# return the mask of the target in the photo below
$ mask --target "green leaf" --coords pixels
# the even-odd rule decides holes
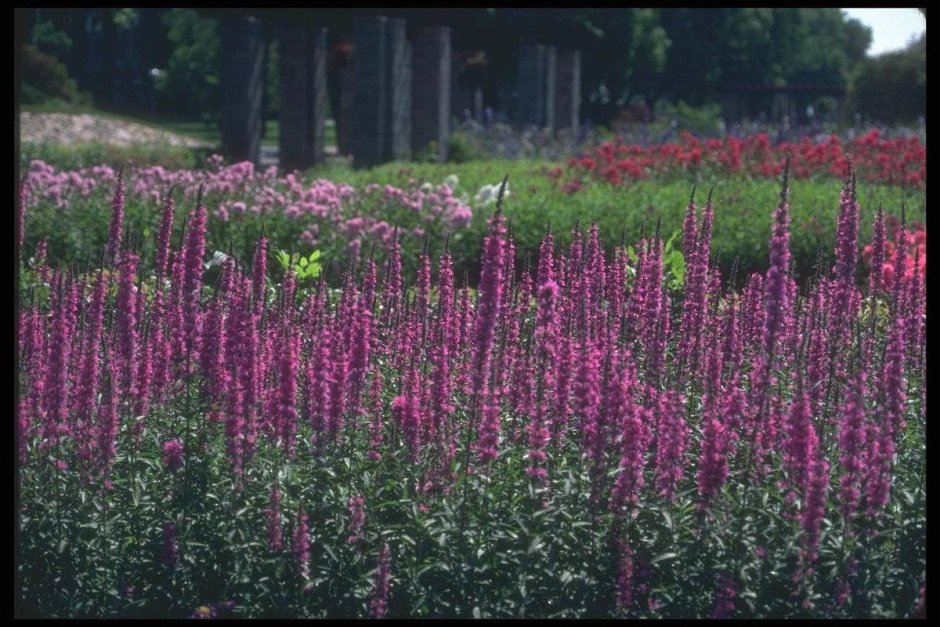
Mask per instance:
[[[650,561],[650,564],[655,564],[661,561],[677,558],[678,554],[673,552],[667,552],[659,555],[654,558]]]
[[[541,536],[536,536],[531,542],[527,550],[527,554],[530,555],[536,552],[541,548],[542,544],[542,540]]]

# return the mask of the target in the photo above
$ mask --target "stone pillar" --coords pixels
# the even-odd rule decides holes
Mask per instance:
[[[310,95],[307,42],[309,33],[306,24],[295,21],[286,21],[279,24],[280,45],[279,54],[279,93],[280,97],[279,164],[282,170],[304,169],[309,166],[311,153],[309,127],[311,103],[309,99]]]
[[[451,29],[444,27],[419,28],[415,34],[413,47],[412,102],[413,154],[420,155],[432,141],[436,143],[438,162],[446,161],[450,121],[451,69]]]
[[[384,143],[384,156],[386,160],[406,160],[411,158],[411,48],[406,38],[404,19],[392,18],[387,20],[387,31],[386,38],[388,49],[386,57],[389,65],[387,72],[390,100],[386,112],[386,132],[388,136]]]
[[[722,116],[727,126],[740,122],[740,114],[739,97],[735,92],[727,91],[722,94],[721,99]]]
[[[556,82],[555,97],[555,129],[570,129],[575,136],[579,131],[580,103],[581,88],[580,84],[581,66],[581,58],[580,51],[559,50],[557,54]]]
[[[352,114],[349,119],[350,149],[353,155],[353,162],[356,167],[370,167],[383,162],[385,153],[384,142],[386,135],[386,112],[388,100],[387,18],[381,16],[373,18],[356,19],[354,23],[354,80]]]
[[[248,160],[255,163],[259,162],[260,141],[263,123],[262,116],[262,98],[264,90],[264,42],[261,20],[252,16],[229,16],[220,19],[221,58],[221,128],[222,142],[226,153],[235,161]]]
[[[473,116],[475,121],[480,124],[484,124],[484,102],[483,91],[481,87],[476,87],[473,91]]]
[[[305,169],[323,159],[324,128],[326,101],[326,29],[312,27],[305,22],[281,22],[279,29],[281,46],[279,62],[280,76],[280,119],[279,158],[281,168],[286,170]]]
[[[772,97],[771,112],[771,118],[774,123],[778,123],[782,122],[784,116],[788,116],[790,112],[790,104],[788,94],[784,92],[775,92]]]
[[[546,50],[545,85],[545,117],[542,125],[553,132],[556,128],[555,105],[556,98],[557,72],[557,52],[555,47],[548,46]]]
[[[312,104],[312,117],[311,121],[312,129],[312,160],[314,164],[323,162],[325,154],[325,132],[326,112],[328,104],[327,69],[327,60],[328,50],[327,37],[328,33],[326,28],[322,27],[314,29],[312,41],[312,51],[309,86],[313,92],[311,96]]]
[[[353,63],[349,67],[339,70],[339,104],[340,112],[338,117],[336,130],[337,136],[337,147],[339,154],[345,156],[352,153],[350,134],[350,129],[353,112],[353,101],[355,85]]]
[[[411,155],[411,48],[405,36],[405,20],[380,16],[375,18],[357,19],[354,23],[354,82],[352,112],[350,120],[350,145],[355,167],[368,167],[395,159],[409,159]]]
[[[456,117],[458,124],[462,124],[468,117],[465,112],[469,112],[471,118],[472,116],[473,102],[473,93],[467,85],[462,74],[464,65],[470,55],[465,52],[459,52],[452,55],[451,76],[451,103],[452,115]]]
[[[532,126],[553,128],[555,113],[556,56],[555,48],[538,45],[525,45],[520,48],[518,80],[518,114],[519,123],[525,126]]]

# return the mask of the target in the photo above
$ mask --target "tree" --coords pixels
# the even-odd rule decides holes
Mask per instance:
[[[217,20],[201,16],[195,9],[174,9],[164,14],[163,21],[168,29],[167,34],[172,51],[168,60],[165,78],[159,88],[165,106],[180,113],[195,115],[217,111],[220,103],[219,63],[220,43]]]
[[[925,115],[926,105],[926,32],[920,38],[902,51],[886,53],[867,60],[863,65],[855,84],[853,97],[858,111],[867,118],[889,124],[915,121],[920,116]]]

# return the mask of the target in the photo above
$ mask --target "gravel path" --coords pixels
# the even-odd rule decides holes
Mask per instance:
[[[135,123],[91,114],[46,113],[22,112],[20,116],[20,142],[25,143],[45,143],[64,144],[92,142],[124,146],[145,143],[157,143],[194,148],[211,147],[208,143],[194,138],[183,136]]]

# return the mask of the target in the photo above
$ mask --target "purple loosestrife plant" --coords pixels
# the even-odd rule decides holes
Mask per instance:
[[[675,495],[676,485],[684,473],[684,459],[689,438],[688,427],[684,418],[685,409],[682,395],[674,391],[668,391],[659,394],[656,407],[657,417],[656,426],[657,430],[655,464],[655,485],[660,496],[671,501]]]
[[[711,615],[711,619],[726,619],[732,617],[735,611],[735,600],[737,596],[737,589],[734,581],[731,576],[725,573],[721,573],[718,577],[716,593]]]
[[[790,307],[787,286],[787,276],[790,264],[789,231],[790,224],[788,198],[789,191],[787,175],[785,171],[780,197],[780,203],[774,213],[772,235],[770,242],[770,266],[767,272],[765,287],[763,333],[761,346],[766,359],[766,367],[770,370],[775,350],[785,324],[784,318]]]
[[[76,398],[76,420],[81,436],[80,455],[87,459],[93,454],[94,447],[92,437],[95,432],[91,423],[95,410],[97,393],[99,389],[100,363],[100,354],[104,317],[104,309],[107,291],[107,281],[103,273],[99,269],[92,297],[91,306],[86,323],[86,336],[82,351],[82,372]]]
[[[847,181],[840,198],[840,214],[838,219],[836,247],[835,252],[836,261],[835,274],[840,284],[843,295],[850,293],[854,286],[857,266],[858,252],[859,207],[855,195],[854,175],[850,175],[851,178]]]
[[[799,383],[790,408],[789,419],[786,425],[786,436],[783,453],[783,466],[787,473],[790,491],[787,498],[792,502],[799,493],[805,498],[812,470],[816,466],[819,447],[818,437],[813,424],[808,395],[803,384]]]
[[[291,536],[291,549],[293,561],[296,571],[301,578],[308,579],[309,575],[310,550],[309,539],[308,516],[301,501],[299,507],[297,517],[295,521]]]
[[[294,438],[297,426],[297,410],[296,405],[299,344],[299,337],[295,332],[289,315],[285,315],[280,324],[280,344],[277,356],[279,361],[278,369],[277,410],[277,434],[288,458],[293,458],[294,452]]]
[[[338,445],[344,437],[344,417],[346,410],[346,395],[349,375],[347,354],[343,345],[343,335],[338,328],[338,319],[333,324],[331,360],[332,362],[330,384],[329,416],[328,429],[331,440]]]
[[[16,245],[21,265],[23,262],[23,245],[25,229],[26,196],[27,194],[27,175],[24,175],[21,179],[18,189],[17,214],[17,222]]]
[[[281,521],[280,503],[281,497],[279,489],[274,485],[270,491],[269,504],[265,514],[267,534],[267,543],[270,550],[275,553],[280,553],[283,549],[283,535]]]
[[[905,320],[899,309],[888,322],[887,337],[884,352],[884,359],[878,382],[885,428],[896,443],[906,426],[904,418],[904,407],[907,399],[904,372],[904,350]]]
[[[123,171],[118,176],[116,186],[111,205],[112,210],[106,250],[106,257],[114,263],[120,258],[122,249],[122,238],[125,203],[125,190],[123,176]]]
[[[555,347],[558,335],[557,302],[559,295],[559,288],[553,279],[548,278],[541,285],[538,292],[536,325],[533,334],[533,339],[536,344],[539,377],[537,383],[538,391],[535,408],[528,430],[529,452],[529,464],[525,470],[527,475],[540,482],[547,479],[547,472],[542,465],[547,457],[545,452],[551,433],[547,426],[547,420],[550,409],[548,396],[553,388]]]
[[[161,282],[166,273],[170,247],[170,242],[175,212],[175,207],[174,200],[172,196],[172,190],[165,195],[162,217],[156,243],[155,273],[156,273],[158,287],[162,287]]]
[[[68,369],[70,344],[68,336],[68,328],[67,313],[61,305],[61,281],[58,290],[60,298],[53,308],[54,313],[52,330],[48,350],[48,365],[46,369],[46,380],[44,386],[44,409],[42,431],[42,448],[46,449],[54,447],[59,443],[60,436],[67,430],[68,386]]]
[[[107,365],[107,382],[103,387],[101,406],[97,416],[97,428],[96,433],[97,447],[97,466],[102,477],[107,477],[109,473],[116,454],[116,442],[119,423],[119,414],[118,407],[120,400],[118,381],[119,377],[118,365],[112,350],[108,356]]]
[[[619,375],[621,389],[628,400],[622,404],[626,409],[620,421],[621,439],[621,446],[619,467],[620,471],[612,488],[610,505],[611,511],[620,514],[626,506],[626,513],[631,516],[636,513],[635,507],[645,484],[644,472],[645,468],[645,458],[651,435],[649,427],[650,414],[646,408],[636,402],[635,394],[625,392],[632,389],[634,385],[632,375],[626,369]]]
[[[370,618],[384,618],[388,610],[389,582],[390,574],[390,557],[388,545],[383,537],[380,542],[376,571],[373,580],[373,591],[368,606]]]
[[[169,569],[175,569],[179,558],[179,553],[176,524],[172,522],[165,522],[162,527],[163,533],[163,545],[162,560],[165,566]]]
[[[811,565],[816,561],[821,522],[825,516],[830,464],[827,460],[817,456],[811,469],[809,479],[806,486],[803,506],[800,517],[800,524],[802,529],[801,570],[800,579],[806,576],[811,572]]]
[[[883,282],[883,266],[886,260],[885,253],[886,233],[884,216],[881,205],[879,206],[873,226],[871,262],[870,267],[868,289],[870,297],[874,297],[883,291],[884,287]]]
[[[863,479],[865,443],[865,420],[866,372],[862,362],[849,385],[849,389],[842,407],[838,431],[839,459],[841,470],[839,497],[840,510],[848,527],[861,499],[861,483]]]
[[[368,458],[373,461],[378,461],[381,457],[381,448],[383,441],[383,413],[382,390],[383,384],[381,368],[376,364],[373,368],[372,382],[370,388],[370,406],[369,411],[371,420],[369,432],[370,436],[368,454]]]
[[[622,618],[633,604],[634,588],[634,574],[635,566],[634,551],[626,541],[619,541],[619,554],[617,557],[617,576],[615,592],[615,600],[618,613]]]
[[[502,220],[501,199],[489,223],[489,232],[485,240],[476,319],[471,387],[476,406],[482,409],[479,439],[476,443],[478,459],[482,464],[496,458],[496,446],[498,442],[499,418],[498,391],[490,390],[490,378],[497,320],[503,299],[503,276],[506,230]],[[473,423],[473,418],[468,425],[468,437],[472,437]]]
[[[253,311],[258,312],[264,309],[266,301],[266,285],[267,255],[268,239],[262,235],[258,240],[253,259],[252,295]]]
[[[178,438],[164,442],[163,447],[163,464],[165,469],[170,472],[175,472],[181,468],[183,464],[184,450],[183,444]]]
[[[203,267],[203,259],[205,255],[206,241],[206,225],[207,217],[206,208],[201,202],[201,192],[200,198],[197,202],[197,206],[190,215],[189,226],[185,251],[184,266],[183,305],[187,359],[198,360],[201,349],[200,345],[202,322],[201,299]]]
[[[349,497],[347,504],[349,515],[349,521],[347,529],[348,536],[346,541],[350,544],[357,545],[364,540],[363,532],[365,523],[365,500],[362,496],[354,495]]]

